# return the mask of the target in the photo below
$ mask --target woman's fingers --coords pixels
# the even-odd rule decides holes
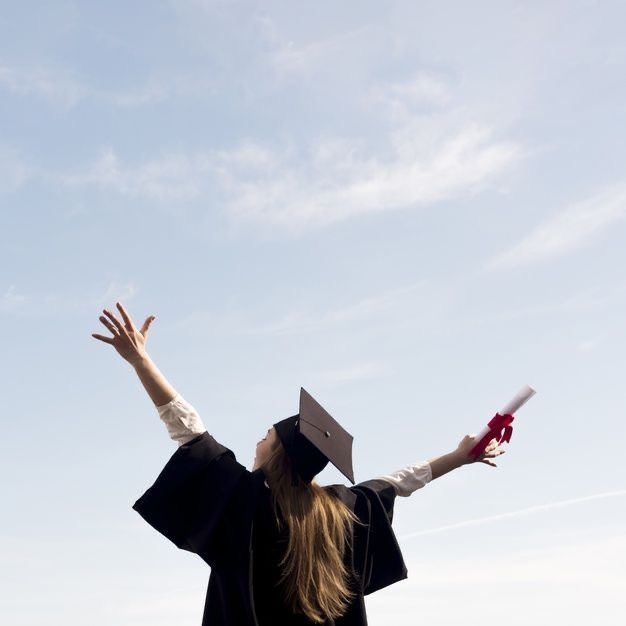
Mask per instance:
[[[505,451],[500,449],[496,450],[494,450],[488,453],[486,456],[491,457],[498,456],[505,453]]]
[[[504,449],[503,451],[500,447],[499,449],[499,443],[496,439],[492,439],[490,443],[486,446],[485,451],[486,454],[492,454],[490,453],[499,454],[504,453]]]
[[[116,336],[120,334],[119,333],[116,327],[103,316],[100,316],[99,319],[106,328]]]
[[[497,451],[485,454],[480,460],[482,462],[494,467],[498,466],[491,460],[492,458],[500,455],[505,453],[505,451],[503,450],[499,450]]]
[[[101,322],[113,335],[113,337],[106,337],[100,334],[92,333],[93,337],[108,344],[113,345],[118,354],[127,361],[132,364],[136,363],[147,355],[144,346],[144,338],[136,329],[132,320],[124,308],[120,303],[116,303],[119,309],[124,323],[108,309],[103,309],[103,315],[98,318]]]
[[[113,344],[113,339],[103,336],[98,334],[92,333],[92,337],[93,337],[102,341],[109,344]]]
[[[148,317],[147,317],[142,326],[140,333],[145,337],[149,328],[151,324],[154,320],[156,316],[150,316]]]
[[[118,308],[126,325],[128,330],[132,330],[135,331],[136,329],[132,320],[121,303],[117,302],[116,305]]]
[[[111,313],[106,309],[102,309],[106,316],[109,317],[119,331],[121,335],[125,330],[123,326],[119,320]]]

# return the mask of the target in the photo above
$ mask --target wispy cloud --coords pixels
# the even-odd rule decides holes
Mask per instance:
[[[0,146],[0,193],[4,193],[16,191],[26,183],[34,174],[33,170],[13,148],[6,146]]]
[[[597,537],[585,540],[578,538],[575,545],[569,544],[537,547],[527,550],[507,551],[498,557],[493,552],[489,553],[487,562],[477,563],[465,563],[465,567],[460,564],[460,560],[443,557],[437,564],[433,563],[432,577],[426,580],[420,576],[421,582],[427,586],[437,586],[446,582],[451,585],[462,584],[471,579],[474,584],[489,584],[498,580],[502,583],[504,574],[509,582],[530,582],[548,584],[556,584],[568,582],[588,582],[593,581],[596,585],[603,584],[618,588],[626,588],[626,579],[622,570],[621,576],[616,570],[605,572],[604,576],[594,568],[583,567],[582,563],[593,561],[599,562],[608,556],[613,556],[612,560],[615,565],[619,560],[616,556],[626,554],[626,536],[617,535],[610,537]],[[468,574],[470,569],[474,571],[469,578],[464,578],[464,574]],[[454,563],[461,566],[459,568],[449,567]],[[577,566],[575,565],[576,557],[581,558]]]
[[[320,227],[361,215],[420,207],[478,191],[522,156],[520,147],[514,143],[493,140],[490,129],[477,126],[468,126],[439,142],[426,154],[424,137],[413,128],[407,127],[395,130],[391,135],[392,152],[387,158],[366,153],[356,141],[317,140],[303,154],[295,155],[289,151],[276,155],[273,165],[258,172],[249,171],[236,177],[225,171],[223,179],[230,193],[229,209],[235,217],[247,222],[264,223],[294,231]]]
[[[618,183],[607,188],[590,198],[569,207],[537,227],[533,232],[506,252],[488,262],[488,268],[499,269],[515,267],[553,258],[589,244],[601,233],[617,222],[624,220],[626,216],[626,183]]]
[[[626,557],[626,535],[605,536],[596,531],[596,536],[574,544],[554,541],[530,549],[513,551],[507,548],[505,540],[481,550],[470,545],[457,556],[406,556],[409,575],[407,579],[367,598],[368,615],[373,623],[392,623],[397,626],[413,626],[417,614],[420,622],[447,625],[462,623],[477,624],[500,618],[509,626],[522,626],[530,621],[546,626],[557,624],[583,626],[599,618],[603,623],[617,626],[621,623],[626,582],[626,576],[623,564]]]
[[[418,281],[415,285],[392,289],[378,295],[366,297],[346,306],[319,312],[291,312],[277,322],[264,326],[252,328],[248,332],[253,334],[276,335],[305,334],[303,333],[321,332],[337,326],[370,320],[381,316],[390,314],[399,307],[400,303],[420,292],[425,290],[427,285],[426,281]]]
[[[163,81],[152,81],[130,89],[111,91],[94,91],[94,97],[115,107],[122,108],[133,108],[156,103],[166,99],[170,94],[170,90]]]
[[[615,611],[621,611],[626,585],[626,575],[623,565],[626,554],[626,537],[616,521],[614,531],[606,527],[589,526],[569,531],[560,525],[558,533],[543,533],[538,526],[525,524],[517,527],[517,539],[529,527],[528,537],[522,538],[529,548],[510,547],[502,538],[508,535],[500,533],[498,544],[474,541],[465,529],[478,524],[493,523],[525,515],[605,499],[626,496],[625,489],[554,502],[400,536],[409,578],[368,599],[368,615],[385,623],[390,620],[399,626],[414,625],[414,615],[418,610],[422,620],[448,624],[471,621],[471,615],[484,614],[485,606],[495,615],[506,614],[506,623],[515,626],[526,624],[540,611],[547,621],[541,623],[566,623],[582,626],[598,615],[599,606],[607,617],[607,623],[618,625],[620,620],[611,621]],[[450,548],[450,538],[436,537],[440,532],[460,529],[456,548]],[[413,543],[406,540],[427,535],[427,539]],[[511,613],[508,608],[514,605],[517,609]]]
[[[537,505],[518,510],[485,517],[481,518],[477,518],[435,528],[417,531],[406,534],[399,538],[403,540],[409,539],[414,537],[433,534],[449,530],[498,521],[505,519],[538,512],[591,501],[600,499],[626,496],[626,489],[595,494],[578,498],[557,501],[541,505]]]
[[[29,300],[29,297],[16,291],[15,285],[10,285],[3,293],[0,299],[0,313],[12,313],[18,311],[28,304]]]
[[[599,338],[592,338],[594,339],[589,339],[581,341],[576,345],[576,350],[580,352],[589,352],[595,349],[599,342]]]
[[[368,98],[373,102],[378,102],[388,109],[388,114],[393,120],[407,120],[424,106],[434,106],[440,109],[452,103],[452,92],[449,83],[433,73],[425,71],[420,71],[403,81],[378,84],[370,88]]]
[[[167,154],[137,165],[124,164],[113,149],[109,148],[87,169],[57,176],[59,183],[72,187],[94,186],[124,195],[147,198],[159,201],[189,201],[206,196],[211,184],[220,186],[225,193],[225,206],[235,220],[296,231],[327,226],[333,223],[365,214],[415,208],[478,191],[520,157],[520,147],[513,143],[494,140],[486,127],[469,126],[444,139],[428,151],[419,132],[408,127],[396,130],[391,138],[392,152],[387,158],[368,154],[360,141],[328,137],[314,140],[306,148],[297,150],[292,144],[276,149],[247,140],[230,150],[208,152]]]
[[[128,300],[135,296],[136,291],[135,286],[131,283],[120,283],[116,281],[112,281],[107,286],[102,294],[88,299],[89,306],[101,303],[110,306],[112,302],[123,301]]]
[[[420,280],[413,284],[388,290],[379,294],[365,297],[342,307],[320,311],[291,310],[275,321],[267,324],[260,324],[239,313],[228,312],[224,314],[201,311],[194,312],[181,320],[180,325],[184,327],[202,328],[221,335],[225,333],[241,335],[287,336],[329,331],[342,326],[382,319],[387,323],[394,317],[405,319],[408,311],[419,302],[421,293],[432,304],[429,314],[436,314],[435,298],[427,280]]]
[[[103,292],[95,295],[91,294],[65,294],[25,293],[18,291],[15,285],[10,285],[4,292],[0,298],[0,314],[30,317],[37,317],[62,313],[81,312],[87,313],[92,311],[96,320],[99,310],[104,306],[111,306],[112,301],[127,301],[135,295],[135,287],[129,283],[120,283],[112,280],[105,288]]]
[[[13,94],[29,96],[33,95],[65,108],[71,108],[87,95],[88,89],[70,76],[64,71],[59,69],[55,70],[48,68],[19,68],[0,64],[0,84]]]
[[[454,327],[458,329],[463,328],[467,329],[479,326],[488,326],[496,322],[505,322],[554,316],[560,316],[564,313],[588,314],[597,316],[601,312],[610,308],[621,307],[626,289],[626,283],[617,283],[610,285],[595,285],[581,289],[574,293],[560,296],[556,294],[542,304],[522,303],[517,305],[513,304],[508,309],[504,306],[486,310],[466,311],[462,318],[454,318]]]
[[[500,137],[499,129],[472,119],[472,113],[455,104],[449,82],[432,71],[418,70],[400,81],[373,80],[367,75],[358,79],[363,83],[363,108],[376,117],[377,127],[386,129],[366,141],[361,137],[317,133],[296,143],[292,138],[279,143],[262,143],[246,137],[227,149],[166,152],[142,162],[133,162],[108,146],[90,165],[61,173],[41,173],[41,177],[69,188],[94,187],[127,196],[162,202],[190,202],[215,197],[215,190],[221,190],[220,201],[235,226],[263,227],[291,235],[371,214],[403,210],[413,210],[477,193],[496,183],[526,154],[520,143]],[[178,78],[167,87],[156,81],[129,91],[107,92],[83,84],[64,72],[47,69],[27,70],[0,66],[0,83],[13,92],[37,95],[69,108],[85,98],[94,98],[116,106],[137,106],[167,97],[170,91],[189,88],[186,78]],[[295,47],[272,32],[272,20],[259,20],[274,48],[270,55],[274,67],[312,70],[344,53],[353,41],[373,55],[376,50],[367,34],[376,28],[369,24],[321,41]],[[436,107],[439,115],[424,117],[423,104]]]
[[[0,65],[0,85],[11,93],[21,96],[32,96],[43,100],[55,106],[68,110],[87,99],[92,99],[115,107],[130,108],[157,102],[167,97],[169,92],[164,81],[153,81],[128,89],[110,90],[94,87],[74,78],[67,70],[59,68],[43,67],[14,67],[6,65]]]
[[[175,200],[189,201],[199,197],[205,189],[205,176],[213,171],[213,163],[209,157],[201,154],[197,155],[171,154],[158,157],[137,165],[123,164],[114,150],[109,147],[86,170],[51,176],[52,180],[71,188],[94,187],[115,192],[123,196],[141,197],[164,202]]]
[[[294,76],[304,78],[321,71],[327,74],[331,68],[350,67],[355,71],[359,65],[363,65],[368,54],[374,53],[376,47],[372,45],[373,38],[379,38],[373,25],[367,24],[337,33],[332,36],[303,43],[296,42],[281,35],[275,21],[266,16],[257,22],[261,32],[272,48],[267,56],[268,63],[277,75],[285,77]]]

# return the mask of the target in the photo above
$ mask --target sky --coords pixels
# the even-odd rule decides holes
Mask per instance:
[[[407,579],[365,598],[372,626],[521,624],[623,625],[626,588],[625,354],[626,264],[626,104],[625,5],[610,1],[472,2],[320,2],[183,0],[92,3],[63,1],[6,3],[0,14],[0,361],[3,401],[0,615],[10,626],[191,626],[200,624],[209,569],[198,556],[179,550],[131,509],[177,448],[130,365],[90,333],[107,333],[97,317],[120,300],[138,325],[155,314],[146,344],[149,354],[177,391],[196,407],[209,432],[251,470],[256,443],[272,423],[297,412],[301,385],[354,436],[354,464],[357,483],[453,451],[465,434],[476,433],[525,383],[538,392],[516,415],[511,440],[494,468],[478,462],[446,474],[395,504],[393,525],[409,571]],[[348,481],[331,465],[317,477],[321,485]]]

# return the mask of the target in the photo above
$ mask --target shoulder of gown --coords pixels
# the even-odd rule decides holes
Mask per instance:
[[[219,549],[218,533],[223,517],[229,506],[240,505],[243,499],[235,497],[250,483],[250,478],[258,473],[251,472],[237,461],[235,454],[205,431],[178,447],[167,462],[154,482],[132,506],[150,525],[180,548],[198,554],[208,563],[212,563]]]

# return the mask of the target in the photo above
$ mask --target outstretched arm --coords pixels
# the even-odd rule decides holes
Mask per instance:
[[[481,462],[496,467],[495,463],[489,459],[505,452],[499,448],[495,440],[492,440],[481,455],[475,458],[470,456],[469,452],[476,443],[476,435],[466,435],[461,441],[457,449],[452,452],[432,458],[426,461],[413,464],[380,478],[394,485],[397,495],[407,497],[433,480],[442,476],[447,473],[464,465],[476,462]]]
[[[429,459],[428,464],[429,463],[432,469],[432,480],[436,479],[453,470],[458,468],[462,465],[461,460],[456,452],[452,452]]]
[[[154,404],[158,407],[165,405],[172,401],[178,394],[176,390],[172,387],[148,355],[147,355],[135,364],[134,368],[141,382]]]
[[[165,424],[171,438],[181,446],[207,430],[195,408],[177,393],[147,354],[145,347],[147,332],[155,316],[148,316],[141,329],[137,330],[130,316],[120,303],[116,303],[123,321],[106,309],[102,310],[107,317],[100,316],[100,320],[114,337],[107,337],[93,333],[93,337],[113,346],[116,350],[135,370],[142,384],[156,407],[161,419]]]

